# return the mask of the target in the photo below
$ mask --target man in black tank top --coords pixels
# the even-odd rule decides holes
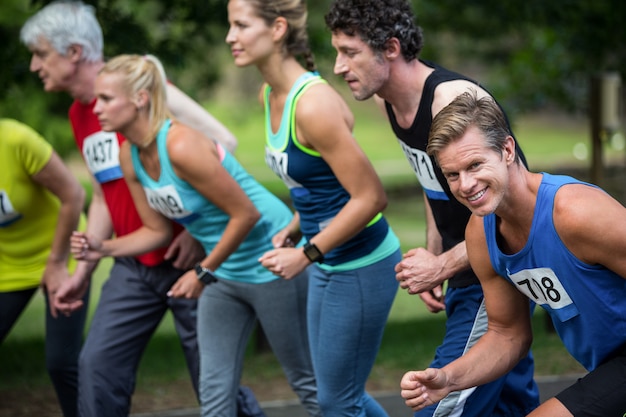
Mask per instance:
[[[332,32],[332,43],[337,52],[334,72],[344,78],[357,101],[374,97],[387,116],[398,141],[423,189],[426,203],[427,237],[426,248],[411,249],[396,267],[397,277],[401,287],[411,294],[419,294],[430,312],[436,313],[445,309],[447,314],[446,334],[431,366],[442,367],[463,354],[484,332],[487,319],[480,284],[468,262],[464,233],[471,212],[454,198],[440,169],[432,158],[425,153],[433,116],[464,91],[475,90],[479,96],[491,95],[475,81],[419,58],[423,43],[421,28],[416,23],[408,0],[380,0],[365,2],[357,0],[335,0],[326,16],[326,24]],[[530,354],[508,374],[492,383],[446,397],[437,404],[415,413],[416,417],[460,415],[464,417],[507,416],[525,416],[539,405],[538,390],[533,378],[534,364]],[[444,297],[443,284],[447,281],[448,287]],[[516,149],[525,164],[521,149]]]

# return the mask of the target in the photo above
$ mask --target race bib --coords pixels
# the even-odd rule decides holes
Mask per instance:
[[[15,211],[7,193],[5,190],[0,190],[0,227],[7,227],[21,218],[22,218],[22,214]]]
[[[431,158],[423,151],[409,147],[403,141],[398,140],[405,155],[418,180],[428,197],[435,200],[450,200],[439,182],[435,174],[435,170]]]
[[[578,310],[562,284],[552,269],[548,268],[537,268],[523,270],[512,274],[507,271],[509,277],[516,286],[519,291],[526,295],[529,299],[551,311],[562,321],[566,321],[579,314]]]
[[[273,151],[266,146],[265,159],[266,163],[269,168],[282,180],[289,189],[296,188],[302,188],[302,185],[293,179],[288,175],[288,156],[285,152]]]
[[[99,183],[103,183],[122,178],[123,176],[119,160],[119,145],[116,134],[112,132],[99,131],[87,137],[84,142],[82,152],[87,165],[90,171],[95,177]]]
[[[183,224],[189,223],[198,218],[197,214],[185,209],[181,198],[173,185],[168,185],[157,189],[145,188],[144,189],[150,207],[167,217]]]

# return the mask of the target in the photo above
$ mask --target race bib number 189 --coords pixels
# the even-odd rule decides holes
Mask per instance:
[[[169,185],[154,189],[143,187],[150,207],[164,215],[164,216],[177,221],[182,224],[186,224],[191,222],[198,218],[197,214],[190,211],[185,208],[181,198],[173,185]]]

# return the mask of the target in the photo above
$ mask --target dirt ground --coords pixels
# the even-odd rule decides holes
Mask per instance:
[[[18,388],[0,391],[0,417],[63,417],[57,402],[52,386],[46,386],[36,389]],[[188,380],[179,380],[171,383],[149,387],[138,385],[132,400],[132,406],[131,413],[144,413],[168,410],[185,409],[198,407],[191,384]],[[291,400],[296,398],[283,376],[271,380],[257,381],[251,381],[244,378],[242,383],[250,387],[259,401]],[[367,386],[369,392],[398,390],[398,378],[394,376],[387,378],[372,378],[377,381]]]
[[[36,389],[27,389],[3,390],[0,394],[0,417],[62,417],[52,385]],[[132,413],[141,413],[174,409],[194,408],[198,406],[191,385],[188,381],[176,381],[167,385],[148,387],[138,387],[132,399]],[[293,398],[287,385],[281,381],[253,386],[259,401]]]

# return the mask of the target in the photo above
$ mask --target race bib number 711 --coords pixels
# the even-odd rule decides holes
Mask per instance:
[[[429,198],[437,200],[447,200],[449,199],[442,186],[437,179],[432,161],[426,152],[416,149],[410,147],[400,140],[398,141],[412,169],[416,175],[419,182],[425,192]]]

